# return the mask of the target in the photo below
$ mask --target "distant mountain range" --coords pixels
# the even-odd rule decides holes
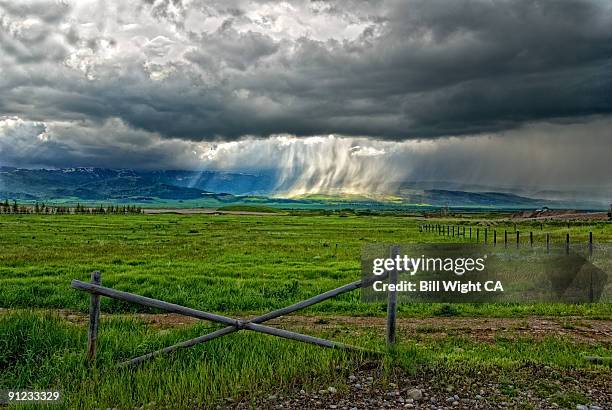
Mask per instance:
[[[279,198],[275,196],[276,179],[272,173],[253,174],[212,171],[139,171],[127,169],[71,168],[50,170],[44,169],[26,169],[10,167],[0,167],[0,198],[34,201],[68,201],[101,202],[106,201],[151,204],[185,202],[192,206],[208,206],[220,203],[265,203],[287,207],[302,207],[306,205],[376,207],[398,207],[410,205],[435,206],[512,208],[561,207],[588,208],[595,204],[540,199],[500,192],[472,192],[460,190],[424,188],[414,184],[403,184],[398,193],[386,196],[310,195],[299,198]]]
[[[238,173],[178,171],[139,171],[127,169],[71,168],[54,170],[40,169],[27,169],[7,167],[0,167],[0,196],[21,199],[48,199],[79,198],[85,200],[118,200],[125,199],[140,200],[155,199],[178,200],[200,199],[204,194],[217,193],[226,193],[236,195],[266,193],[271,191],[274,182],[270,176]]]

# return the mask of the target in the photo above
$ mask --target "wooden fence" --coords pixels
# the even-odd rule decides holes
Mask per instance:
[[[83,282],[75,279],[71,283],[72,288],[91,293],[90,307],[87,358],[89,362],[95,360],[96,354],[96,347],[100,310],[100,296],[104,296],[170,312],[228,325],[222,329],[131,359],[120,365],[134,365],[159,355],[206,342],[222,336],[242,330],[248,330],[325,347],[341,349],[371,354],[381,354],[382,352],[372,351],[359,347],[263,325],[262,323],[294,312],[311,306],[347,292],[371,285],[374,281],[383,280],[389,278],[397,283],[397,271],[387,272],[382,275],[368,278],[353,282],[291,305],[248,320],[242,319],[236,319],[221,315],[190,308],[102,286],[100,271],[91,273],[91,282]],[[387,341],[388,346],[394,346],[396,338],[396,325],[397,297],[395,292],[389,292],[388,300]],[[399,252],[399,247],[393,245],[392,252]]]
[[[419,232],[424,233],[433,233],[441,236],[462,238],[468,241],[477,243],[490,244],[494,246],[502,245],[506,247],[514,245],[518,249],[522,246],[520,229],[510,233],[514,238],[509,239],[509,233],[507,229],[503,229],[503,242],[498,241],[498,233],[497,229],[492,229],[492,239],[490,239],[491,233],[488,227],[476,227],[461,225],[435,224],[424,224],[419,226]],[[589,232],[587,241],[589,256],[593,255],[593,232]],[[564,247],[567,254],[570,250],[570,233],[566,233],[564,239]],[[547,251],[550,251],[551,241],[551,233],[545,233],[545,246]],[[528,242],[526,242],[530,247],[534,247],[534,231],[528,231]]]

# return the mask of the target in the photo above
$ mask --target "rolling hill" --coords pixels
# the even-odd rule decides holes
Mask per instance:
[[[404,186],[394,195],[308,195],[297,198],[280,198],[274,191],[276,178],[270,173],[255,174],[212,171],[140,171],[128,169],[76,168],[58,169],[28,169],[9,167],[0,167],[0,198],[33,201],[74,201],[93,202],[108,201],[130,203],[160,203],[187,202],[192,206],[216,206],[226,204],[254,203],[282,207],[305,207],[388,208],[410,206],[512,208],[561,207],[568,206],[580,208],[580,204],[546,200],[499,192],[474,192],[446,189],[409,189]]]

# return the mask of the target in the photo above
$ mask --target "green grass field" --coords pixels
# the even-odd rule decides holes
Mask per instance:
[[[332,382],[342,387],[342,379],[364,360],[336,352],[262,335],[239,333],[159,359],[134,370],[116,370],[117,362],[217,328],[209,323],[164,327],[151,326],[129,312],[156,312],[102,297],[102,311],[110,315],[104,318],[100,332],[98,362],[91,368],[84,363],[86,332],[84,324],[68,321],[56,311],[87,312],[90,295],[69,288],[71,279],[89,280],[90,271],[99,270],[106,286],[230,316],[239,316],[268,312],[360,278],[360,249],[367,243],[453,242],[457,239],[418,232],[422,219],[401,216],[219,215],[0,215],[0,388],[63,388],[66,408],[132,408],[136,406],[191,408],[195,405],[211,405],[223,399],[265,394],[272,389],[290,389],[294,386],[314,386]],[[404,335],[395,353],[379,364],[382,378],[396,367],[412,372],[435,369],[438,373],[498,369],[507,377],[521,379],[520,370],[526,364],[601,373],[610,378],[610,368],[581,361],[582,355],[612,356],[612,340],[578,341],[563,337],[534,338],[510,333],[489,343],[450,333],[441,341],[425,326],[418,334]],[[459,317],[510,318],[539,316],[567,318],[570,327],[584,319],[611,320],[611,304],[539,304],[533,305],[467,304],[461,305],[409,304],[400,306],[401,318],[430,318],[448,314]],[[612,242],[612,224],[605,222],[593,224],[579,223],[519,224],[516,228],[524,232],[534,231],[538,242],[550,231],[554,242],[562,242],[568,231],[576,242],[594,232],[595,242]],[[303,313],[326,317],[349,316],[385,316],[385,305],[361,303],[357,291],[313,307]],[[304,331],[380,350],[384,339],[379,331],[348,326],[344,331],[310,327]],[[440,221],[475,226],[482,221],[473,216],[469,218]],[[514,232],[515,226],[498,218],[486,222]],[[342,366],[343,372],[334,372],[334,366]],[[568,405],[579,400],[567,398]]]
[[[259,312],[280,307],[360,278],[360,252],[365,244],[379,242],[387,243],[452,242],[459,239],[418,232],[421,221],[414,218],[375,216],[370,217],[306,216],[160,215],[106,215],[25,216],[3,215],[0,219],[0,277],[3,285],[0,291],[0,308],[63,308],[87,311],[87,296],[71,289],[69,285],[72,279],[89,280],[89,272],[101,270],[103,283],[108,286],[205,310],[232,313]],[[458,310],[465,315],[576,314],[591,316],[608,315],[609,311],[600,306],[574,305],[461,305]],[[542,240],[543,232],[551,232],[555,241],[561,243],[568,230],[574,239],[583,237],[585,242],[590,229],[598,242],[612,242],[612,226],[606,222],[592,226],[576,226],[569,229],[564,224],[548,225],[542,232],[539,225],[517,227],[523,231],[536,230],[536,240]],[[384,314],[384,307],[360,303],[359,292],[353,292],[311,309],[317,311],[352,314]],[[113,312],[136,311],[138,307],[105,298],[102,305],[103,311]],[[401,307],[402,314],[430,316],[437,305],[409,305]]]

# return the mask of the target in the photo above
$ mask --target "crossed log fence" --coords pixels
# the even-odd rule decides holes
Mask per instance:
[[[102,286],[100,272],[91,272],[91,282],[84,282],[77,280],[70,282],[73,288],[90,293],[90,306],[87,355],[88,362],[96,359],[96,343],[100,318],[100,296],[104,296],[170,312],[223,324],[228,326],[213,332],[131,359],[120,364],[122,366],[136,365],[159,355],[172,352],[176,350],[193,346],[242,330],[248,330],[325,347],[377,355],[382,353],[347,344],[264,325],[262,323],[300,310],[332,298],[341,294],[371,285],[375,280],[383,280],[387,278],[393,283],[397,283],[397,271],[385,272],[382,276],[371,277],[350,283],[283,308],[262,315],[249,320],[232,318],[187,307]],[[397,300],[396,292],[389,292],[387,311],[387,346],[395,345]],[[399,252],[399,247],[391,246],[392,257]]]

